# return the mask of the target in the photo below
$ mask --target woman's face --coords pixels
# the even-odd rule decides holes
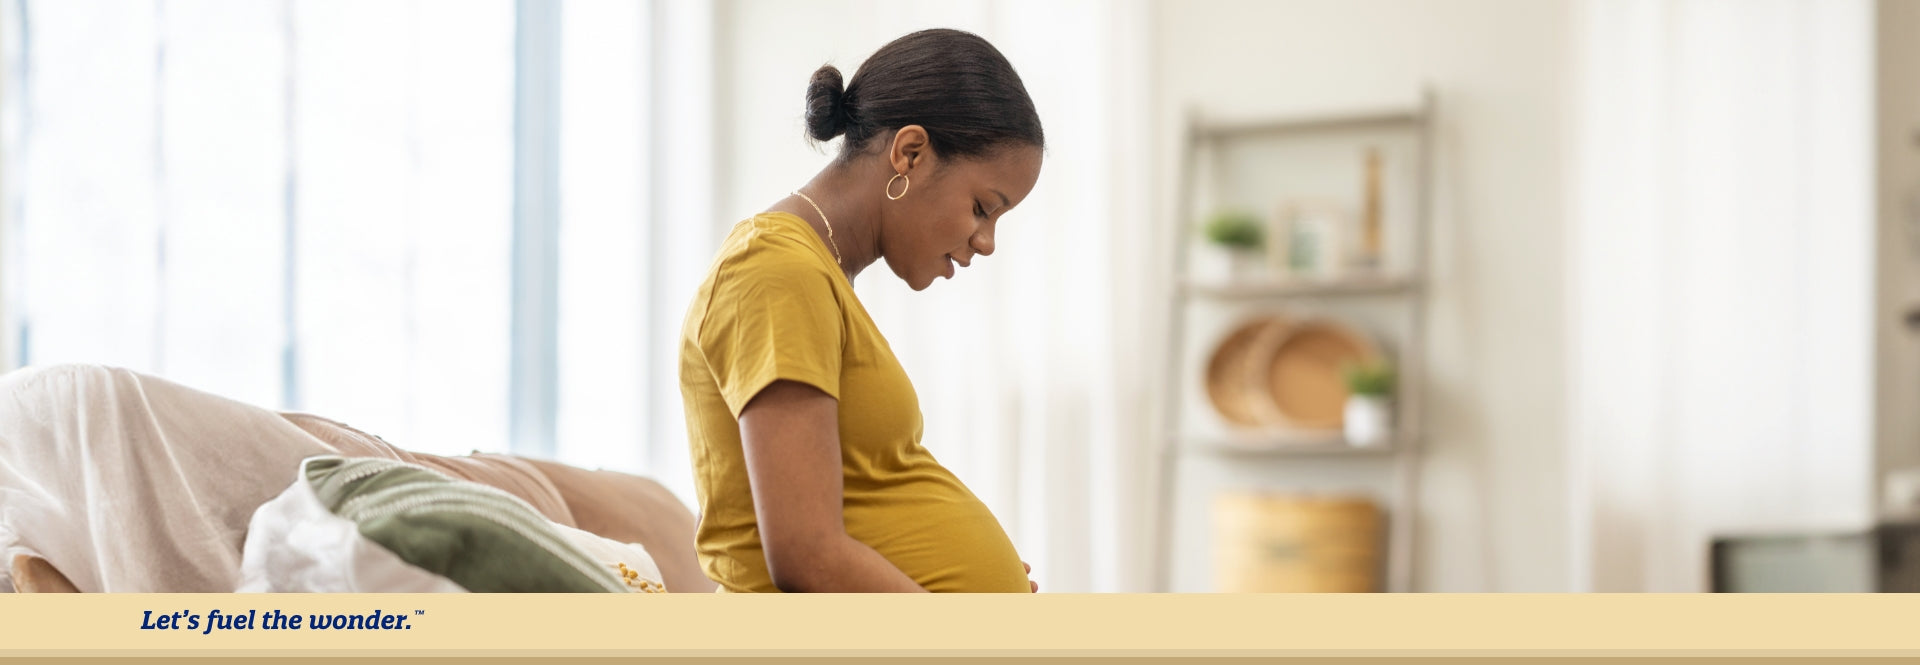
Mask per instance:
[[[1003,215],[1023,201],[1035,185],[1042,163],[1042,150],[1030,145],[1012,145],[975,158],[943,160],[929,151],[906,171],[912,182],[901,199],[882,201],[884,231],[881,237],[881,252],[891,270],[917,292],[928,287],[937,277],[953,278],[959,269],[967,267],[976,256],[989,255],[995,250],[995,225]],[[894,183],[891,193],[898,194],[902,183]]]

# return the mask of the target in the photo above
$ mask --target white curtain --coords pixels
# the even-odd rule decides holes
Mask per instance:
[[[714,229],[723,227],[715,210],[720,183],[715,148],[722,140],[717,111],[717,46],[716,5],[709,0],[656,0],[652,5],[652,81],[648,127],[651,138],[651,206],[642,222],[647,240],[644,259],[649,265],[645,336],[640,339],[649,360],[643,379],[649,391],[645,404],[648,426],[640,443],[646,452],[646,472],[672,489],[691,507],[695,507],[695,490],[678,376],[679,336],[686,310],[722,237]]]
[[[1708,543],[1714,535],[1775,529],[1862,527],[1871,517],[1873,232],[1872,183],[1872,5],[1865,0],[1596,0],[1579,4],[1574,99],[1576,142],[1568,239],[1569,429],[1577,591],[1705,591]]]
[[[565,462],[653,474],[691,498],[683,430],[675,386],[652,378],[676,366],[658,358],[655,325],[681,314],[667,295],[692,292],[673,266],[712,251],[704,226],[661,227],[649,220],[710,217],[710,168],[700,167],[710,150],[711,2],[688,1],[564,0],[530,8],[559,14],[559,43],[542,72],[516,71],[516,33],[524,6],[505,0],[106,0],[83,2],[7,0],[5,10],[4,212],[0,212],[0,370],[23,364],[86,362],[126,366],[261,406],[322,412],[419,451],[445,453],[509,449],[511,331],[514,289],[533,288],[558,301],[551,339],[555,403],[539,415],[557,434],[554,452]],[[545,284],[513,283],[515,169],[553,168],[558,191],[556,275]],[[515,97],[526,89],[557,90],[556,163],[528,166],[515,153]]]
[[[505,366],[473,360],[506,355],[506,255],[510,197],[513,6],[506,2],[239,2],[212,0],[69,2],[17,0],[6,6],[10,34],[7,95],[6,330],[16,354],[0,365],[76,362],[118,364],[262,406],[322,410],[425,449],[502,448]]]
[[[829,59],[849,78],[868,53],[896,37],[931,26],[964,29],[984,36],[1011,60],[1037,104],[1049,140],[1042,174],[1030,198],[998,224],[995,254],[920,293],[911,292],[879,264],[864,273],[856,287],[914,382],[926,419],[925,444],[984,500],[1005,525],[1045,591],[1145,591],[1149,553],[1140,541],[1150,513],[1143,491],[1147,458],[1145,374],[1155,356],[1142,347],[1149,270],[1141,267],[1155,251],[1147,235],[1147,159],[1145,3],[1060,0],[921,3],[851,0],[798,3],[748,0],[729,4],[724,39],[732,149],[725,169],[729,218],[755,213],[810,177],[829,157],[804,148],[799,121],[805,83],[813,69]]]

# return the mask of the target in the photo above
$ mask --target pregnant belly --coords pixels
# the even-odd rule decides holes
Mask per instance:
[[[1027,592],[1031,591],[1019,557],[1006,533],[985,505],[962,487],[928,496],[905,492],[890,492],[869,501],[849,500],[845,505],[846,524],[849,534],[877,551],[919,584],[933,592]]]

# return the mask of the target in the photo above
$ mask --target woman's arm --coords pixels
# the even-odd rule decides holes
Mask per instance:
[[[777,587],[786,592],[922,592],[926,591],[879,553],[846,534],[842,507],[843,483],[836,400],[818,388],[802,383],[783,380],[774,382],[753,397],[741,411],[740,421],[742,443],[762,544],[771,577]]]

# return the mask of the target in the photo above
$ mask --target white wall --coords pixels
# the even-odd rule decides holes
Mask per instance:
[[[1438,107],[1429,346],[1429,424],[1414,586],[1421,591],[1557,591],[1569,589],[1563,431],[1562,204],[1567,18],[1565,3],[1522,0],[1205,1],[1158,2],[1155,69],[1162,219],[1173,219],[1173,152],[1183,109],[1193,106],[1213,112],[1308,108],[1409,98],[1424,82],[1436,92]],[[1175,590],[1207,589],[1209,531],[1184,526]],[[1181,501],[1204,504],[1205,474],[1186,485],[1204,487]]]

